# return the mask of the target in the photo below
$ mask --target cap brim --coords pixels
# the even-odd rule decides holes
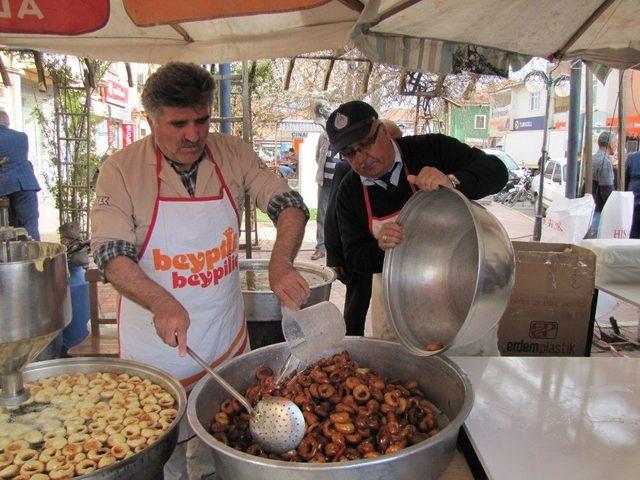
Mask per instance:
[[[348,146],[365,138],[371,129],[374,119],[368,119],[366,122],[354,125],[351,129],[344,129],[347,130],[336,135],[331,143],[331,150],[336,153],[339,152]]]

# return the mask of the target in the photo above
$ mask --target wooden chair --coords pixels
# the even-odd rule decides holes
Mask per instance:
[[[98,292],[98,283],[102,278],[101,270],[95,269],[88,269],[85,273],[85,278],[89,284],[90,329],[90,335],[79,344],[69,349],[68,354],[73,357],[82,356],[98,356],[117,357],[119,353],[117,322],[116,317],[101,317],[100,314]]]

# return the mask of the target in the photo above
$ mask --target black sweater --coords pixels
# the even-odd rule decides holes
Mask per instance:
[[[401,153],[404,167],[401,174],[398,189],[391,192],[377,185],[367,187],[373,216],[380,217],[399,211],[412,194],[404,171],[416,175],[426,166],[434,167],[446,174],[454,174],[460,182],[459,190],[470,199],[478,199],[495,193],[501,190],[507,182],[508,176],[506,167],[497,157],[486,154],[478,149],[470,147],[454,138],[439,134],[428,134],[399,138],[397,143]],[[376,240],[370,233],[364,197],[364,187],[358,174],[352,171],[345,176],[338,189],[336,203],[337,225],[342,244],[345,266],[349,271],[365,274],[381,272],[384,258],[384,251],[379,248]]]

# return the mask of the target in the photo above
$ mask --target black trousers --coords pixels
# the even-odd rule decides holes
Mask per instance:
[[[366,318],[372,292],[372,274],[362,274],[352,273],[346,285],[346,291],[344,311],[344,315],[346,326],[346,335],[357,336],[363,336]]]

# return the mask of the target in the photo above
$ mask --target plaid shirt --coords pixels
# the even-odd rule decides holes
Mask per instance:
[[[103,271],[107,263],[111,260],[119,256],[125,256],[138,263],[138,249],[136,245],[130,242],[120,240],[112,241],[106,242],[99,246],[94,253],[94,260],[99,269]],[[286,208],[293,207],[301,209],[305,215],[307,221],[309,218],[309,212],[300,194],[295,191],[290,191],[274,196],[270,201],[267,207],[267,213],[274,224],[277,224],[277,220],[281,212]],[[174,162],[168,161],[179,176],[183,184],[189,193],[190,197],[194,197],[198,166],[203,158],[203,157],[196,161],[190,170],[186,172],[178,167]]]

